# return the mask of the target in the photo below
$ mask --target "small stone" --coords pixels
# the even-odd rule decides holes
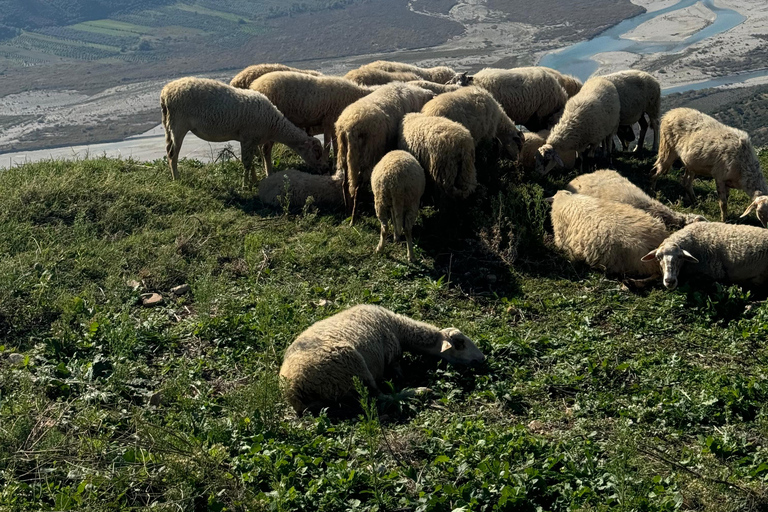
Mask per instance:
[[[8,357],[10,363],[14,365],[17,365],[23,363],[26,357],[22,354],[16,353],[11,353]]]
[[[133,280],[128,280],[127,282],[126,280],[126,285],[131,288],[135,291],[139,289],[141,287],[141,283],[139,281]]]
[[[190,290],[190,285],[186,284],[182,284],[171,289],[171,293],[172,293],[177,296],[180,296],[185,294],[189,292]]]
[[[148,307],[153,307],[162,304],[164,299],[160,294],[154,293],[149,293],[141,295],[143,306]]]

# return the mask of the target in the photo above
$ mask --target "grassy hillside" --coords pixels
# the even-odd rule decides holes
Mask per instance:
[[[403,245],[390,245],[383,256],[373,256],[379,230],[369,211],[360,225],[350,229],[338,213],[272,211],[263,207],[253,192],[240,190],[238,162],[210,165],[182,162],[180,182],[171,182],[165,164],[100,159],[80,162],[47,162],[0,172],[0,459],[0,509],[7,510],[359,510],[440,511],[531,510],[762,510],[767,504],[768,306],[763,292],[698,283],[668,292],[657,286],[638,294],[584,266],[569,264],[548,245],[545,198],[573,176],[533,180],[506,166],[479,165],[487,188],[451,213],[424,209],[416,235],[418,264],[407,265]],[[382,415],[335,422],[325,417],[296,419],[279,397],[276,375],[284,348],[311,323],[357,303],[375,303],[443,327],[458,326],[489,355],[486,367],[468,371],[407,356],[404,381],[392,382],[393,390],[428,385],[430,395],[409,400],[399,393]],[[618,160],[620,171],[643,186],[652,159]],[[713,220],[718,211],[713,183],[696,184],[700,211]],[[675,174],[660,181],[660,198],[680,210],[682,191]],[[151,309],[140,306],[141,293],[162,292],[166,303]],[[738,191],[731,196],[731,223],[748,203]],[[187,282],[192,291],[174,299],[168,290]],[[280,168],[297,164],[283,153]]]

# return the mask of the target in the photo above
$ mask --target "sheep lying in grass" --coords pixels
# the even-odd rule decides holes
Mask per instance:
[[[440,84],[445,84],[454,79],[458,75],[455,71],[449,67],[441,66],[430,68],[423,68],[413,65],[398,62],[378,60],[360,67],[366,69],[376,69],[392,73],[398,72],[401,73],[412,73],[426,80]]]
[[[366,68],[359,68],[350,71],[344,75],[344,78],[362,86],[371,86],[387,84],[393,82],[404,82],[420,80],[420,76],[416,74],[408,72],[389,72],[378,69]]]
[[[524,171],[532,174],[536,169],[536,163],[539,156],[538,150],[546,143],[546,138],[550,135],[550,130],[543,130],[536,133],[526,133],[524,142],[519,158],[519,162]],[[568,151],[563,153],[558,153],[559,160],[556,161],[554,168],[568,170],[573,169],[579,156],[576,151]],[[561,166],[556,162],[562,162]]]
[[[319,141],[294,125],[263,95],[253,91],[238,89],[214,80],[193,78],[184,78],[170,82],[161,91],[162,122],[165,130],[167,153],[173,179],[178,179],[177,164],[183,141],[189,130],[199,137],[210,142],[222,142],[237,139],[241,144],[241,151],[244,168],[244,186],[255,183],[253,160],[260,145],[278,142],[285,144],[298,153],[311,167],[318,168],[322,166],[323,149]],[[268,175],[271,167],[267,167]]]
[[[314,324],[298,336],[285,353],[280,375],[285,380],[284,391],[286,400],[299,415],[305,412],[316,414],[326,407],[331,407],[350,398],[354,391],[355,376],[376,396],[381,394],[378,384],[389,370],[396,369],[403,351],[437,356],[452,364],[475,365],[483,362],[486,358],[473,342],[458,330],[453,328],[442,329],[399,315],[380,306],[358,305]]]
[[[389,151],[397,147],[399,125],[404,115],[410,112],[417,112],[435,95],[430,91],[402,83],[395,83],[382,86],[378,90],[348,106],[341,114],[335,124],[335,132],[338,143],[337,166],[347,176],[348,188],[345,193],[350,193],[353,207],[351,223],[356,221],[358,193],[363,185],[370,182],[371,172],[378,161]]]
[[[692,274],[703,275],[714,280],[747,285],[764,285],[768,280],[768,233],[765,229],[752,226],[735,225],[714,222],[691,224],[673,234],[641,259],[647,262],[652,262],[659,265],[663,271],[664,286],[670,290],[677,287],[679,274],[684,262],[686,267]]]
[[[572,192],[624,203],[644,211],[661,220],[669,229],[674,230],[694,222],[707,221],[702,215],[680,213],[673,210],[649,196],[638,187],[615,171],[611,170],[599,170],[592,173],[579,176],[571,181],[567,186],[567,190]]]
[[[510,70],[490,68],[483,69],[471,78],[471,84],[482,88],[490,92],[502,106],[509,117],[519,124],[523,125],[531,131],[537,131],[550,128],[554,123],[568,100],[567,94],[555,76],[541,68],[535,67],[529,68],[518,68]]]
[[[497,139],[500,143],[505,155],[510,159],[516,160],[522,148],[524,137],[504,111],[501,106],[488,91],[478,87],[470,86],[440,95],[428,102],[422,109],[422,113],[431,116],[441,116],[461,124],[469,130],[477,146],[481,141]]]
[[[625,276],[648,277],[658,276],[661,272],[656,261],[640,261],[649,250],[658,246],[667,236],[667,230],[662,222],[643,211],[625,204],[581,194],[574,194],[565,190],[561,190],[548,200],[553,203],[551,215],[556,247],[564,252],[570,260],[586,262],[590,267],[602,269],[607,273]]]
[[[248,89],[253,81],[266,74],[277,71],[291,71],[320,77],[322,73],[316,71],[293,68],[282,64],[258,64],[246,68],[235,76],[230,83],[231,86],[243,89]]]
[[[619,124],[630,129],[634,124],[639,122],[641,127],[637,145],[635,151],[642,150],[649,124],[644,117],[647,113],[652,128],[654,132],[653,151],[657,151],[659,146],[659,125],[661,113],[661,89],[658,80],[648,73],[636,70],[627,70],[606,75],[602,77],[613,83],[618,92],[621,106]],[[626,130],[621,130],[625,135],[622,139],[622,145],[628,139]],[[631,136],[634,138],[634,131]]]
[[[426,80],[412,80],[407,82],[409,85],[413,85],[421,88],[429,90],[437,94],[441,94],[454,91],[459,89],[463,86],[456,84],[440,84]]]
[[[250,89],[262,93],[294,124],[300,128],[309,129],[321,127],[326,144],[333,142],[335,152],[338,154],[334,132],[334,124],[343,110],[349,105],[372,92],[371,88],[360,86],[341,77],[315,76],[293,72],[278,71],[263,75],[251,84]],[[264,157],[271,167],[272,144],[267,144],[263,148]]]
[[[412,229],[417,219],[420,201],[425,189],[426,182],[423,168],[412,155],[404,151],[396,150],[385,155],[373,170],[371,181],[374,197],[376,214],[381,224],[380,240],[376,252],[380,252],[390,231],[394,232],[395,239],[398,239],[401,233],[405,234],[409,261],[415,261],[412,239]]]
[[[619,95],[613,83],[600,77],[588,79],[580,92],[568,100],[561,118],[552,130],[544,145],[539,150],[536,167],[540,174],[547,174],[557,164],[564,167],[559,155],[574,150],[580,154],[589,148],[595,148],[603,142],[609,156],[612,150],[613,138],[619,126],[620,106]]]
[[[730,188],[742,189],[753,201],[742,217],[755,210],[758,218],[765,228],[768,223],[768,187],[753,146],[747,133],[723,124],[711,117],[696,110],[687,108],[678,108],[669,111],[662,117],[659,151],[651,184],[653,189],[659,176],[666,174],[678,158],[683,162],[686,172],[683,178],[683,185],[690,201],[695,202],[693,180],[695,175],[710,177],[715,179],[721,213],[721,221],[725,221],[727,214],[727,204]]]
[[[410,113],[404,117],[400,127],[398,147],[413,154],[427,173],[427,178],[433,190],[439,196],[439,200],[446,198],[462,199],[469,196],[477,187],[477,180],[475,164],[475,145],[471,133],[460,124],[442,117],[434,117],[419,113]]]
[[[263,204],[275,207],[302,208],[308,200],[312,196],[312,203],[318,207],[333,208],[343,208],[345,204],[343,191],[344,175],[339,172],[331,176],[310,174],[291,169],[268,176],[259,183],[258,192],[260,200]]]
[[[545,67],[540,68],[555,77],[566,92],[568,97],[569,98],[574,96],[582,89],[583,83],[577,78],[571,75],[564,74],[554,69]]]

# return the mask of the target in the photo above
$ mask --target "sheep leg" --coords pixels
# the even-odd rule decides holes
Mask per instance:
[[[681,179],[681,184],[684,188],[688,199],[691,204],[695,204],[696,200],[695,193],[693,187],[693,182],[695,177],[694,173],[690,172],[686,169]]]
[[[179,178],[178,167],[178,161],[181,147],[187,132],[180,129],[170,130],[166,129],[167,153],[173,181]]]
[[[415,223],[418,213],[418,208],[414,211],[407,211],[405,214],[403,229],[405,234],[407,247],[407,252],[408,258],[411,263],[415,262],[415,257],[413,249],[412,233],[412,229]]]
[[[646,118],[644,113],[639,120],[640,128],[637,144],[633,152],[638,152],[642,151],[647,133],[648,127],[649,125]],[[654,133],[657,134],[656,130]]]
[[[380,220],[381,224],[380,236],[380,240],[378,245],[374,253],[379,253],[383,248],[386,242],[388,235],[389,228],[388,224],[388,220]]]
[[[262,155],[264,163],[265,172],[267,176],[271,175],[273,171],[272,156],[272,149],[274,145],[273,140],[262,145]]]
[[[244,168],[243,181],[243,187],[248,188],[252,187],[256,180],[255,173],[253,169],[253,164],[256,154],[258,146],[251,142],[241,142],[241,156]]]
[[[729,194],[729,189],[725,183],[716,179],[716,185],[718,196],[719,204],[721,212],[721,223],[726,221],[728,207],[727,205]]]
[[[674,148],[665,140],[663,144],[660,145],[657,158],[655,165],[655,172],[651,178],[651,190],[655,190],[657,178],[668,172],[671,167],[678,156]]]
[[[651,129],[653,129],[654,134],[652,150],[655,152],[659,149],[660,141],[660,122],[658,118],[650,120]]]
[[[356,221],[357,217],[358,196],[359,194],[359,186],[354,189],[352,196],[352,212],[351,217],[350,226],[353,226]]]

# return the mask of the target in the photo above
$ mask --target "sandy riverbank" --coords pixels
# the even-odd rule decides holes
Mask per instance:
[[[659,42],[676,42],[684,40],[710,25],[717,19],[717,15],[700,2],[692,6],[665,14],[649,20],[623,36],[624,38],[636,41]]]

